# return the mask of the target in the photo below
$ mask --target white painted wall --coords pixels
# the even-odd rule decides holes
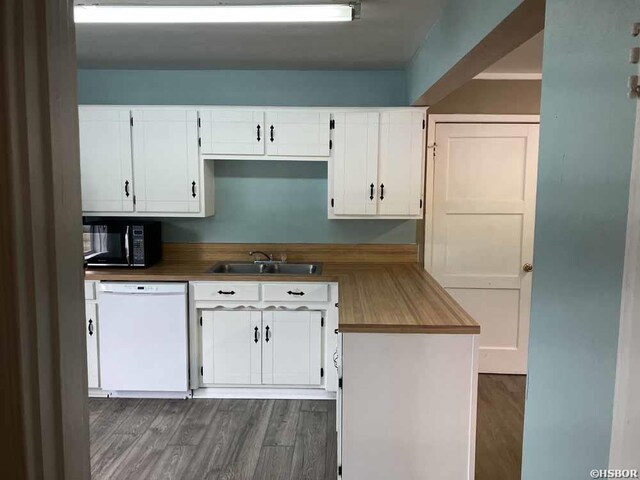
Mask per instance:
[[[635,141],[630,193],[623,287],[614,406],[610,455],[610,468],[640,468],[640,385],[640,100],[638,100],[636,120]]]

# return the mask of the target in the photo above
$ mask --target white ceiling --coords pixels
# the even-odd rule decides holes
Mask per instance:
[[[438,17],[446,0],[362,0],[361,19],[350,22],[325,24],[263,24],[135,25],[77,24],[76,29],[78,63],[81,68],[186,69],[387,69],[404,68]],[[154,4],[199,4],[224,3],[211,0],[189,1],[154,0]],[[247,1],[229,0],[226,4],[275,3],[271,0]],[[288,3],[322,3],[322,1],[298,0],[288,0]],[[112,3],[123,4],[123,0],[101,0],[102,4]]]
[[[530,74],[542,74],[543,43],[544,31],[542,31],[508,54],[483,72],[483,74],[521,74],[525,75]]]

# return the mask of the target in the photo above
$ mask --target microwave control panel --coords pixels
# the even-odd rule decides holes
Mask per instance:
[[[144,264],[144,228],[141,226],[136,226],[132,226],[133,248],[133,265],[139,265]]]

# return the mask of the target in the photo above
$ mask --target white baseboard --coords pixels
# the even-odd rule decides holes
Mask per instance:
[[[192,397],[192,391],[168,392],[142,391],[111,391],[105,390],[103,392],[105,397],[114,398],[146,398],[169,399],[188,399]]]
[[[217,398],[240,399],[289,399],[312,400],[335,400],[336,396],[335,392],[328,392],[323,389],[303,389],[281,388],[231,388],[221,387],[219,388],[210,387],[206,388],[200,388],[193,391],[193,398]]]

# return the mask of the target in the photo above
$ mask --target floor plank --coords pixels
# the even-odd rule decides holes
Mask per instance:
[[[327,429],[327,412],[305,411],[301,411],[300,415],[291,471],[290,480],[324,480],[326,452],[325,452]]]
[[[123,423],[122,421],[114,433],[123,434],[140,435],[145,432],[156,417],[163,404],[163,400],[157,399],[143,399],[137,404],[126,419]]]
[[[96,480],[107,479],[113,479],[115,471],[117,470],[130,447],[132,446],[136,439],[135,435],[127,434],[110,434],[103,442],[103,447],[94,454],[91,455],[91,467],[92,479]]]
[[[264,445],[269,446],[293,446],[295,443],[298,420],[302,403],[300,400],[276,400],[273,409],[269,422],[265,438]]]
[[[205,434],[206,429],[212,421],[221,401],[217,399],[195,399],[190,401],[191,405],[185,418],[169,442],[170,445],[195,446],[200,444]]]
[[[194,478],[190,472],[193,458],[195,455],[197,448],[196,446],[187,446],[169,445],[163,452],[160,458],[149,475],[149,479],[160,480],[182,480]]]
[[[128,451],[114,473],[114,478],[121,480],[136,480],[144,478],[153,478],[152,473],[156,464],[160,461],[165,448],[182,421],[189,407],[188,401],[182,400],[169,400],[163,404],[157,415]],[[135,427],[140,429],[140,423]],[[133,412],[130,418],[135,416]],[[148,411],[152,411],[151,406]]]
[[[260,480],[267,479],[312,480],[337,480],[336,461],[335,402],[318,400],[223,400],[207,399],[173,400],[91,398],[89,402],[92,478],[100,480],[158,480]],[[520,476],[525,383],[527,377],[508,375],[479,375],[476,463],[476,480],[518,480]]]
[[[289,480],[291,471],[291,464],[293,456],[294,447],[288,446],[264,446],[261,450],[260,455],[253,479],[254,480]]]
[[[476,480],[519,480],[521,473],[521,464],[523,429],[526,376],[508,375],[490,375],[484,374],[479,376],[477,426],[476,449]]]
[[[125,421],[141,400],[137,399],[124,399],[117,398],[113,399],[106,399],[110,402],[103,407],[102,411],[90,426],[90,443],[93,451],[99,451],[103,442],[118,428],[121,423]],[[93,403],[93,398],[89,403]]]

